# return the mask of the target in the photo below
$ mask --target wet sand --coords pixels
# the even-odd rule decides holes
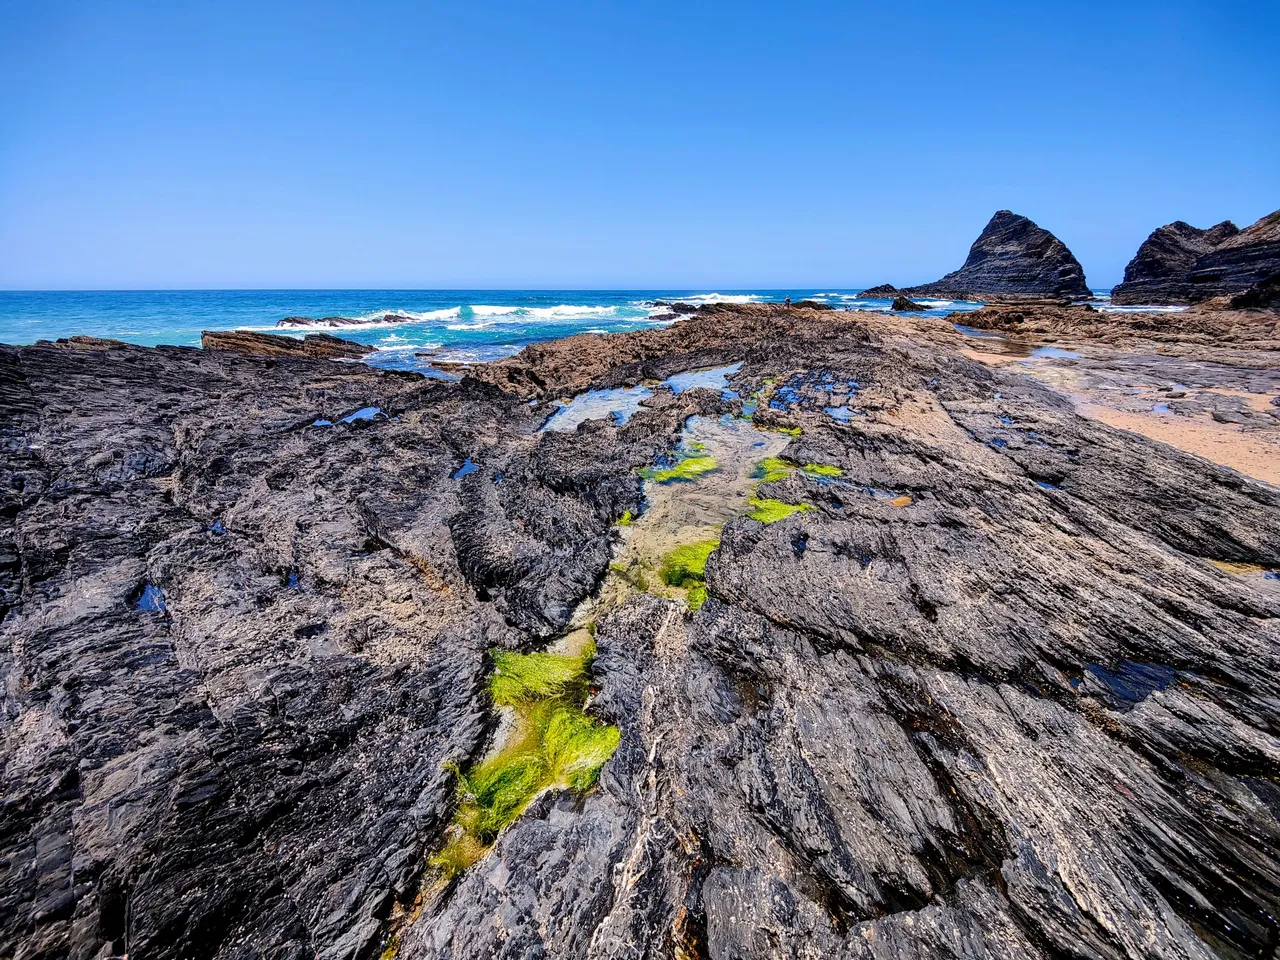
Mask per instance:
[[[1280,393],[1280,371],[1160,355],[1124,352],[1105,347],[1072,345],[1071,355],[1034,356],[1032,345],[986,334],[961,351],[965,356],[989,366],[1017,367],[1020,372],[1069,398],[1080,415],[1155,440],[1230,468],[1252,478],[1280,485],[1280,408],[1272,402]]]

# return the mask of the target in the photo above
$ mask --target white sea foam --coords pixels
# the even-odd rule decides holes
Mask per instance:
[[[1139,313],[1173,313],[1182,312],[1190,308],[1186,306],[1166,305],[1113,305],[1107,303],[1098,305],[1097,309],[1103,312],[1108,312],[1124,314]]]
[[[293,325],[282,328],[276,325],[262,326],[243,325],[235,329],[255,331],[282,331],[313,332],[356,328],[367,329],[393,328],[413,324],[447,321],[460,321],[453,324],[446,324],[446,330],[471,330],[482,329],[503,321],[518,322],[538,321],[543,322],[562,320],[568,321],[621,316],[618,307],[563,304],[545,307],[533,307],[482,304],[452,307],[429,311],[413,311],[396,308],[380,309],[350,318],[345,322],[325,322],[318,317],[313,323]],[[386,320],[388,316],[407,319]]]
[[[705,294],[698,294],[674,298],[674,302],[678,302],[694,304],[715,303],[735,303],[742,304],[756,302],[766,299],[763,295],[755,294],[732,294],[709,293]]]

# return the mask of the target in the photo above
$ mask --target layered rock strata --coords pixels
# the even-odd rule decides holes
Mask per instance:
[[[546,343],[453,385],[303,358],[101,344],[0,349],[3,508],[0,512],[0,667],[5,677],[0,749],[0,956],[376,957],[391,944],[401,957],[1215,957],[1264,955],[1276,945],[1280,871],[1275,781],[1280,771],[1280,583],[1244,570],[1280,567],[1280,491],[1176,450],[1076,417],[1065,400],[1022,377],[966,360],[943,343],[896,336],[884,317],[760,306],[707,309],[669,328]],[[481,755],[495,726],[485,689],[490,649],[535,649],[561,632],[607,570],[615,520],[642,509],[640,468],[670,448],[689,415],[739,414],[752,395],[757,426],[793,432],[783,457],[824,472],[782,471],[760,495],[808,508],[773,523],[733,518],[706,566],[707,602],[697,611],[638,592],[596,623],[591,712],[624,734],[592,794],[545,793],[476,866],[441,888],[426,869],[455,807],[453,768]],[[738,361],[729,393],[656,389],[637,414],[544,433],[549,398]]]
[[[1234,223],[1228,220],[1207,229],[1198,229],[1182,221],[1175,221],[1152,232],[1126,267],[1123,282],[1111,291],[1111,301],[1121,305],[1191,303],[1193,290],[1189,275],[1197,259],[1213,250],[1224,241],[1241,232]]]
[[[1002,209],[993,216],[972,246],[963,267],[932,283],[906,288],[901,292],[907,295],[979,300],[995,297],[1014,297],[1085,298],[1091,296],[1081,265],[1062,241],[1027,218]]]

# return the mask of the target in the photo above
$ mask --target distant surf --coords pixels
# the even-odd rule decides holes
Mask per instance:
[[[645,329],[676,322],[670,304],[754,303],[811,300],[840,309],[849,308],[889,312],[890,300],[858,300],[858,288],[846,290],[805,290],[429,291],[357,290],[0,292],[0,342],[16,344],[81,335],[112,338],[145,345],[199,345],[202,330],[246,330],[300,337],[321,331],[379,348],[365,361],[381,367],[431,372],[433,362],[483,362],[514,354],[528,344],[587,332],[606,333]],[[977,308],[977,303],[932,299],[920,301],[936,317]]]

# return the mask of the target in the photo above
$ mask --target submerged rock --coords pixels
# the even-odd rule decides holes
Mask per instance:
[[[1239,228],[1229,220],[1207,229],[1198,229],[1182,221],[1176,221],[1161,227],[1151,233],[1126,267],[1123,282],[1111,291],[1111,300],[1118,304],[1182,304],[1192,302],[1193,290],[1190,274],[1197,260],[1240,232]]]
[[[992,296],[1016,297],[1084,298],[1092,295],[1085,282],[1083,268],[1062,241],[1026,217],[1002,209],[993,216],[972,246],[963,267],[934,282],[904,289],[903,293],[910,296],[931,296],[958,299],[985,299]]]

